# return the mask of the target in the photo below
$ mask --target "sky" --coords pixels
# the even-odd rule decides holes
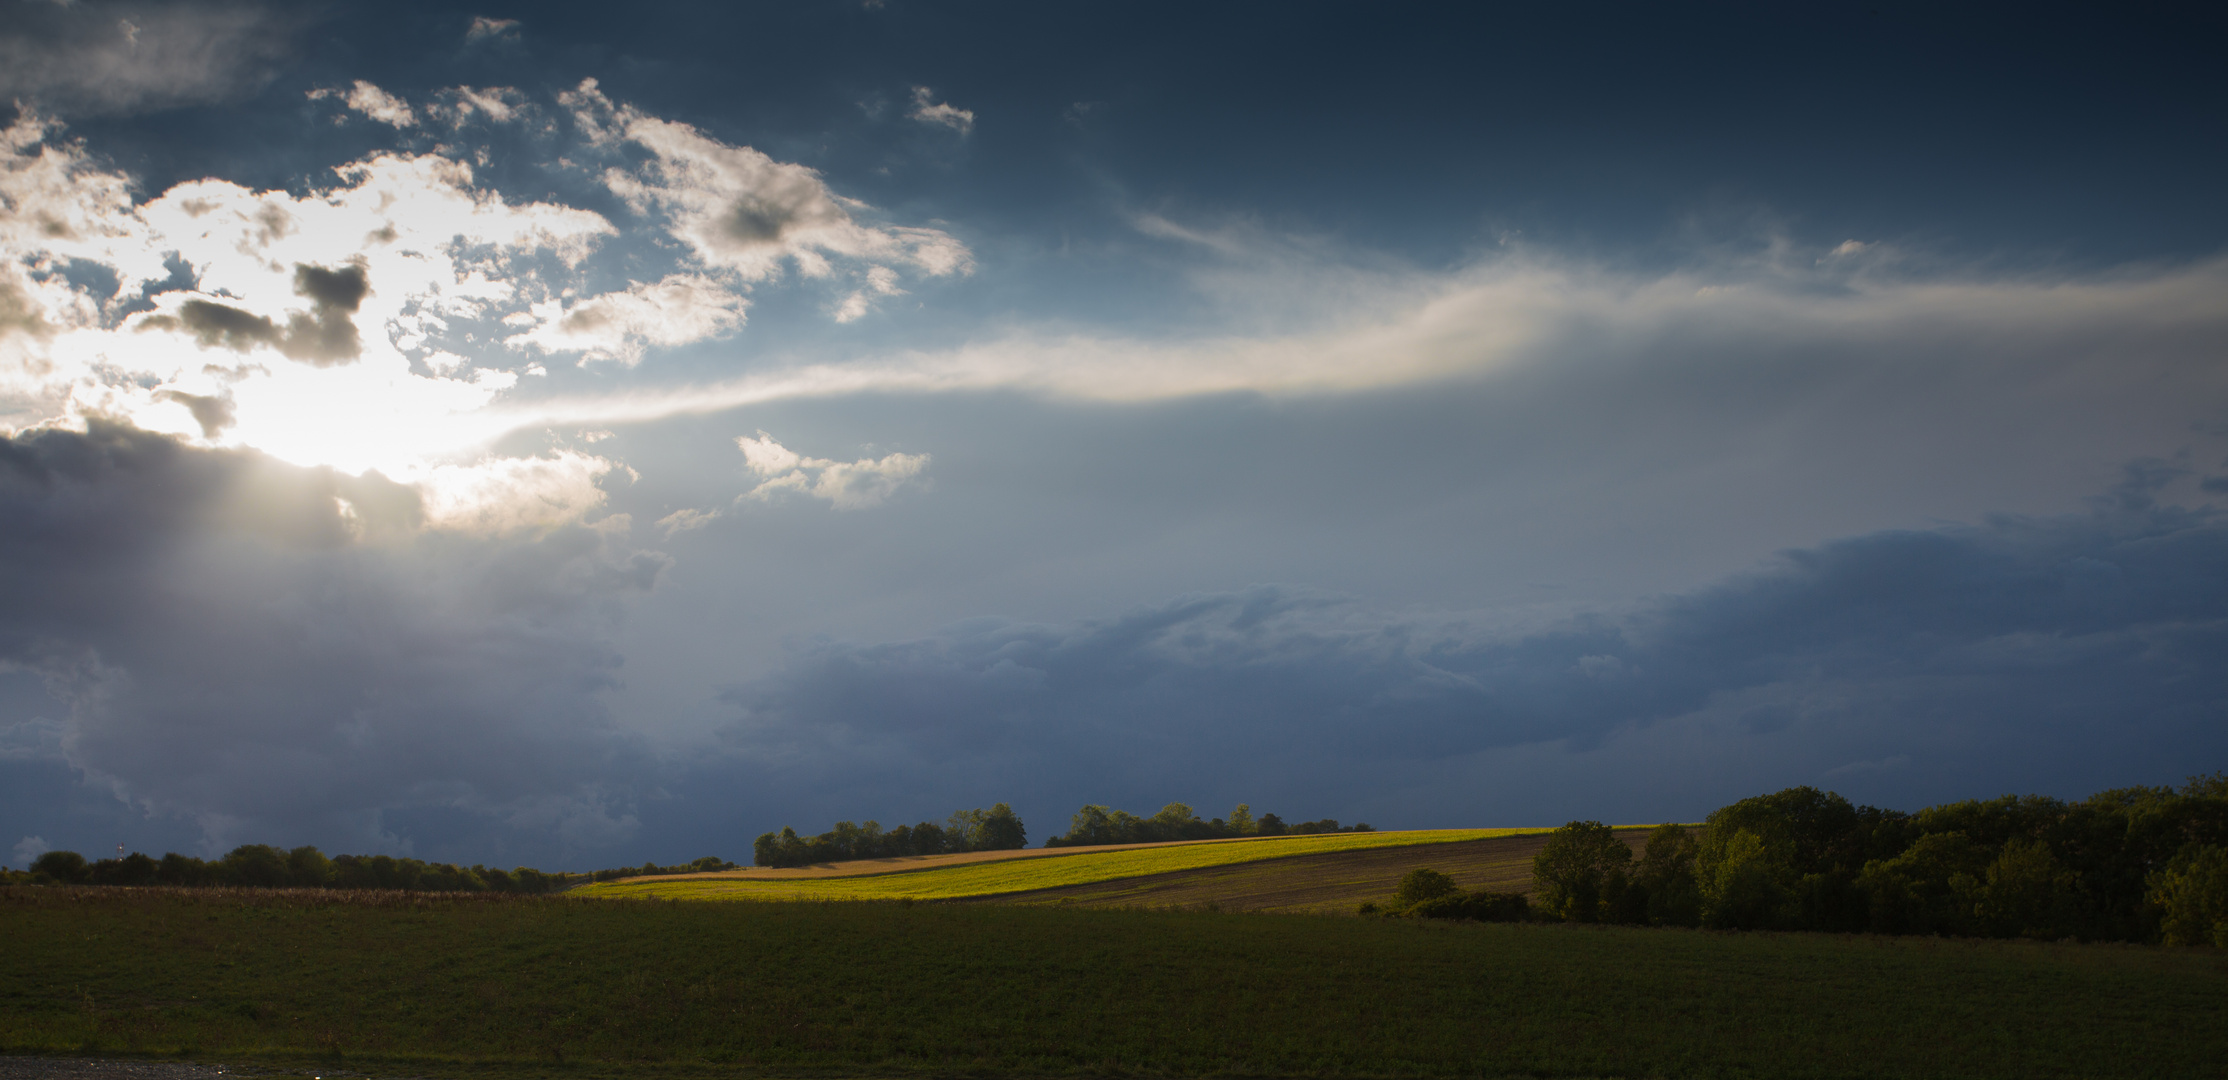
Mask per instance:
[[[1805,783],[1899,809],[2011,793],[2072,797],[2228,768],[2228,471],[2228,19],[2190,6],[1055,4],[808,0],[784,5],[0,1],[0,733],[0,843],[16,866],[47,850],[220,853],[243,842],[564,870],[747,854],[763,831],[916,822],[1007,801],[1039,844],[1085,802],[1149,813],[1167,802],[1406,828],[1694,821],[1733,799]]]

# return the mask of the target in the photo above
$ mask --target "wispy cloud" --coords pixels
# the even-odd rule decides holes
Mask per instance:
[[[467,41],[478,41],[515,35],[521,25],[520,20],[509,18],[499,18],[484,16],[474,16],[467,28],[466,35]]]
[[[799,495],[826,500],[837,510],[862,509],[879,505],[901,488],[920,481],[929,464],[929,455],[894,453],[877,458],[863,458],[849,462],[805,456],[792,451],[762,431],[736,440],[751,471],[762,479],[742,499],[768,500],[783,495]]]
[[[69,114],[111,114],[221,100],[246,92],[263,82],[290,49],[293,36],[306,20],[299,15],[254,2],[158,3],[82,0],[68,4],[10,2],[0,33],[0,98],[15,97]]]
[[[347,108],[368,118],[400,129],[416,126],[418,122],[417,114],[406,101],[364,80],[355,80],[351,88],[345,91],[334,88],[319,88],[306,92],[310,100],[336,99],[342,101]]]
[[[912,89],[912,106],[907,115],[914,120],[928,125],[948,128],[963,136],[971,133],[975,120],[975,113],[970,110],[958,108],[948,103],[935,102],[930,87],[917,86]]]

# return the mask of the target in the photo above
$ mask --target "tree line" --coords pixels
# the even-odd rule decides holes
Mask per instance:
[[[732,869],[735,864],[713,856],[685,864],[606,869],[588,873],[544,872],[527,866],[506,870],[476,864],[468,867],[381,855],[342,855],[327,857],[314,846],[283,849],[268,845],[241,845],[219,859],[207,860],[172,852],[157,859],[141,853],[90,862],[74,851],[56,850],[40,854],[26,871],[0,871],[0,883],[137,886],[283,888],[547,894],[591,882],[646,875],[665,875]]]
[[[1344,827],[1335,819],[1287,824],[1273,812],[1254,817],[1249,804],[1238,804],[1227,819],[1201,820],[1191,806],[1175,801],[1148,818],[1100,805],[1085,805],[1074,814],[1067,834],[1049,838],[1044,845],[1049,848],[1264,836],[1306,835],[1341,832],[1371,832],[1375,829],[1366,822]]]
[[[2077,802],[2037,796],[1961,801],[1908,813],[1852,804],[1840,795],[1805,786],[1742,800],[1713,812],[1699,829],[1668,823],[1651,830],[1639,854],[1601,822],[1576,821],[1555,830],[1535,859],[1533,896],[1463,892],[1436,870],[1411,873],[1383,912],[1396,915],[1618,923],[1640,925],[2202,944],[2228,947],[2228,773],[2192,778],[2184,787],[2136,787],[2107,791]]]
[[[988,809],[958,810],[942,826],[926,821],[885,830],[873,819],[862,824],[839,820],[831,830],[812,837],[801,836],[791,827],[760,835],[753,844],[755,865],[770,867],[793,867],[847,860],[1024,848],[1027,843],[1024,823],[1008,804],[1000,802]]]

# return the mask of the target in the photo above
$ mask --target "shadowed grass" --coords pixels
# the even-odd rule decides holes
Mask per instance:
[[[432,1076],[1044,1075],[1890,1077],[2180,1077],[2213,1074],[2228,1056],[2228,956],[2209,950],[1508,925],[1439,925],[1365,919],[909,904],[699,904],[408,897],[369,901],[346,894],[220,894],[16,888],[0,893],[0,1050],[21,1053],[190,1054],[209,1060]]]
[[[1446,843],[1498,837],[1543,834],[1551,830],[1514,828],[1346,833],[1110,850],[1078,848],[1045,857],[846,877],[757,880],[733,877],[661,879],[649,878],[598,884],[570,891],[578,897],[713,900],[944,900],[1064,887],[1169,872],[1315,854]]]

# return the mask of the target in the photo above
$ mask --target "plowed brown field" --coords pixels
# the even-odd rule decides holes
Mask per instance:
[[[1548,838],[1543,834],[1427,845],[1300,856],[1121,879],[1106,882],[982,898],[970,903],[1045,904],[1098,907],[1176,908],[1293,913],[1352,913],[1362,901],[1385,901],[1407,872],[1424,866],[1447,874],[1466,890],[1531,892],[1532,861]],[[1617,835],[1638,852],[1649,829],[1616,829]]]

